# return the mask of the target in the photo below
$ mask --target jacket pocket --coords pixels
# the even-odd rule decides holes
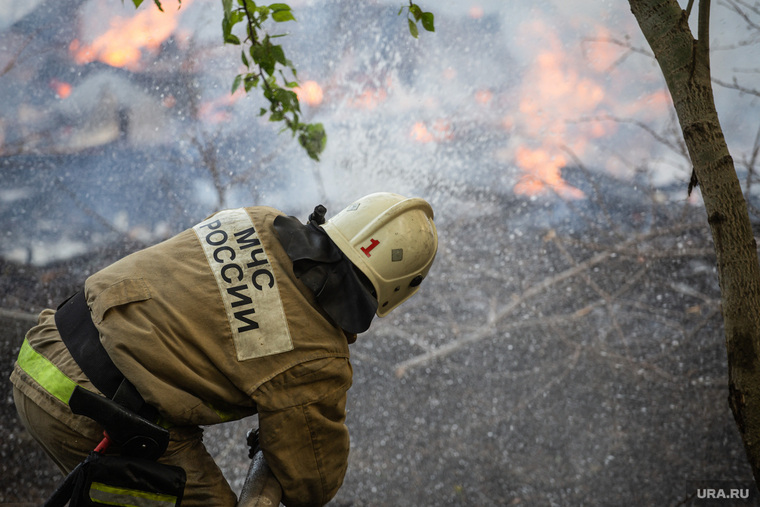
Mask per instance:
[[[105,288],[97,294],[88,295],[88,304],[91,310],[93,321],[97,324],[101,323],[105,314],[109,309],[126,304],[143,301],[150,299],[151,295],[149,287],[146,281],[141,278],[132,278],[119,281]]]

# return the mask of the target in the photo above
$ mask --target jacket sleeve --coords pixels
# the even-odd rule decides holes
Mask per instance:
[[[345,425],[346,393],[351,384],[352,372],[348,358],[327,358],[307,362],[296,366],[277,376],[263,385],[254,393],[259,415],[259,443],[268,464],[283,489],[282,503],[289,507],[323,505],[333,498],[342,484],[346,470],[349,447],[348,429]]]

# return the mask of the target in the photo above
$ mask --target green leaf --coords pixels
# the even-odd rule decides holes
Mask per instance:
[[[229,43],[233,44],[240,45],[240,41],[238,37],[232,34],[232,29],[237,22],[240,21],[240,16],[235,12],[230,13],[226,13],[222,21],[222,27],[223,39],[225,43]]]
[[[231,89],[231,94],[234,94],[240,85],[243,77],[242,75],[237,75],[234,79]]]
[[[257,23],[260,24],[267,20],[268,19],[270,12],[270,10],[268,6],[259,6],[254,9],[255,14],[259,15],[258,16]]]
[[[142,4],[143,0],[133,0],[133,5],[134,3],[135,8],[137,8]]]
[[[423,12],[421,19],[422,25],[427,31],[431,32],[435,32],[434,23],[434,14],[430,12]]]
[[[257,12],[258,12],[258,8],[253,0],[238,0],[238,4],[239,3],[245,12],[253,18],[255,18]],[[255,19],[251,20],[255,22]]]
[[[284,53],[282,47],[278,45],[270,46],[271,55],[274,60],[282,65],[287,65],[287,60]]]
[[[241,51],[241,59],[243,63],[246,67],[250,67],[250,65],[245,53],[245,51]]]
[[[421,17],[423,12],[419,6],[415,4],[411,4],[409,8],[410,13],[412,13],[415,19],[415,21],[419,21]]]
[[[319,161],[319,156],[325,148],[327,139],[323,125],[320,123],[312,124],[302,125],[301,128],[302,133],[299,136],[299,144],[306,150],[309,157],[316,161]]]
[[[296,20],[292,13],[291,8],[288,4],[281,3],[269,4],[269,8],[272,12],[272,19],[277,22],[294,21]]]
[[[298,101],[296,93],[292,91],[282,88],[278,88],[274,95],[276,100],[283,105],[283,109],[288,111],[296,109],[298,105]]]
[[[246,92],[249,92],[251,88],[253,88],[257,86],[258,85],[259,77],[254,74],[250,73],[245,76],[244,81],[244,88]]]
[[[276,22],[296,21],[294,15],[289,11],[274,11],[272,14],[272,19]]]
[[[268,47],[260,46],[252,46],[250,52],[250,53],[255,63],[265,72],[270,76],[274,73],[276,62],[271,51],[270,51]]]
[[[160,2],[160,0],[154,0],[154,2],[157,7],[159,11],[163,12],[163,10],[162,6]]]
[[[418,29],[415,23],[410,19],[408,19],[408,24],[410,33],[414,38],[418,38]]]

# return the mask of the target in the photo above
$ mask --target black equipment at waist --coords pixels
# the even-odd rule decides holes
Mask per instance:
[[[83,291],[79,291],[60,305],[55,313],[55,323],[63,342],[80,368],[98,390],[117,403],[151,421],[157,420],[159,414],[155,408],[147,404],[137,390],[118,369],[108,355],[100,340],[99,333],[92,320],[89,308]]]

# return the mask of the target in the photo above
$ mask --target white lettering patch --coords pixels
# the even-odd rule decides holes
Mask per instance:
[[[193,229],[200,241],[219,288],[228,318],[239,361],[266,356],[292,350],[293,346],[273,270],[250,217],[244,208],[221,211],[209,219],[197,225]]]

